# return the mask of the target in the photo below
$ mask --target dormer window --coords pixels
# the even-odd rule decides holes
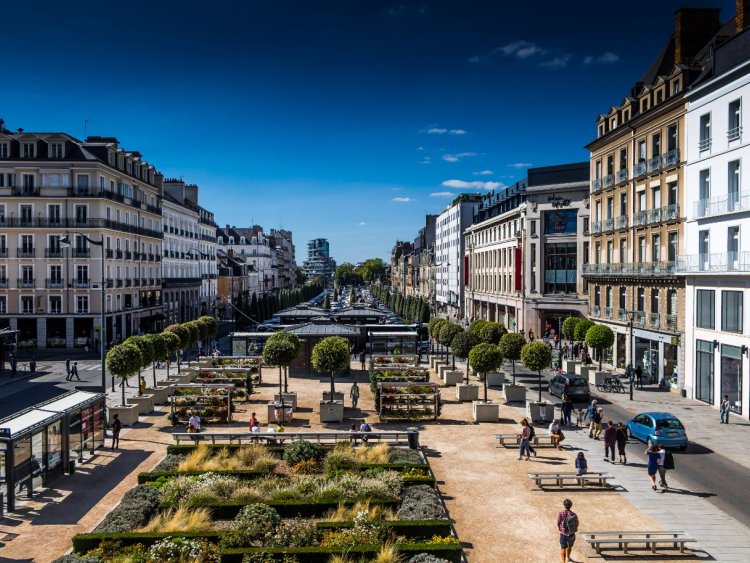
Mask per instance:
[[[612,130],[616,128],[617,126],[617,117],[613,117],[610,121],[610,130]]]
[[[35,158],[35,143],[31,142],[23,142],[22,145],[22,154],[23,158]]]
[[[661,88],[656,92],[655,97],[655,105],[661,103],[664,99],[664,88]]]
[[[234,238],[235,237],[231,236],[229,238],[229,244],[232,245],[234,244]]]
[[[648,97],[641,99],[640,105],[640,109],[641,113],[644,113],[649,110],[649,101]]]
[[[631,110],[629,109],[623,111],[623,122],[627,122],[630,118],[631,114]]]
[[[671,93],[673,96],[678,94],[681,90],[681,86],[680,79],[676,79],[671,82]]]
[[[110,151],[108,154],[108,161],[109,165],[114,167],[115,165],[115,155],[114,153]]]
[[[9,158],[9,144],[6,142],[2,142],[4,143],[0,143],[0,158],[5,159]]]
[[[126,164],[126,171],[128,174],[132,174],[132,163],[129,159]]]
[[[604,136],[605,130],[604,124],[600,124],[598,127],[598,137]]]
[[[63,143],[51,143],[49,146],[49,150],[50,158],[58,159],[63,158]]]
[[[121,170],[123,169],[124,165],[124,159],[122,156],[118,156],[117,163],[117,168]]]
[[[140,179],[140,167],[136,166],[135,171],[135,177],[139,179]]]

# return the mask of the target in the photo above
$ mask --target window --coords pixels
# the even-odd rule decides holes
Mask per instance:
[[[661,133],[657,133],[652,136],[652,153],[651,151],[652,157],[660,156],[661,152]]]
[[[668,289],[667,292],[667,315],[677,315],[677,291],[674,289]]]
[[[739,226],[730,226],[727,230],[727,264],[730,269],[737,269],[739,261]]]
[[[645,310],[645,288],[637,288],[637,311],[643,313]]]
[[[696,325],[698,328],[713,329],[715,328],[715,290],[708,290],[698,289],[696,292]]]
[[[5,159],[9,157],[9,147],[8,143],[0,143],[0,158],[1,158]]]
[[[712,341],[696,340],[696,381],[697,385],[696,394],[697,399],[713,405],[714,399],[714,386],[713,382],[714,366],[714,346]]]
[[[50,158],[63,158],[63,143],[50,143]]]
[[[4,296],[0,296],[0,314],[7,314],[7,296],[3,295]]]
[[[729,141],[735,140],[740,137],[741,127],[741,100],[739,99],[728,104],[728,127],[727,135]]]
[[[49,268],[49,274],[50,284],[54,287],[61,286],[62,282],[62,266],[58,265],[50,265]]]
[[[76,278],[78,282],[84,282],[88,281],[88,265],[76,265]]]
[[[660,235],[654,234],[652,237],[652,262],[659,262],[661,257],[660,250]]]
[[[600,160],[597,160],[595,164],[595,178],[597,179],[601,179],[602,175],[602,164]]]
[[[667,260],[670,262],[676,262],[678,255],[678,232],[669,232],[668,235],[668,255]]]
[[[56,295],[58,296],[48,296],[48,310],[49,314],[62,314],[62,296]]]
[[[608,175],[610,175],[614,173],[614,156],[611,154],[607,156],[606,165],[607,176]]]
[[[33,300],[33,296],[21,296],[21,312],[24,314],[34,314]]]
[[[76,312],[80,314],[89,312],[89,299],[87,295],[78,295],[76,301]]]
[[[741,347],[721,344],[721,371],[720,375],[721,381],[720,385],[721,391],[721,395],[728,395],[730,409],[736,413],[741,414],[742,410],[742,381],[743,377],[742,372],[742,351]]]
[[[678,94],[679,93],[681,88],[680,85],[680,79],[676,79],[671,82],[671,92],[673,96]]]
[[[648,97],[641,99],[640,106],[640,112],[643,113],[649,110],[649,101]]]
[[[607,263],[609,264],[614,263],[614,241],[608,241],[607,244]]]
[[[602,243],[598,242],[595,245],[595,253],[594,260],[595,264],[599,264],[601,261],[601,244]]]
[[[627,309],[626,308],[626,292],[627,290],[625,286],[620,286],[619,291],[619,308],[623,310]]]
[[[721,330],[728,332],[742,333],[743,329],[743,295],[742,291],[736,291],[722,290],[722,307]]]
[[[619,253],[620,263],[621,263],[623,264],[627,262],[627,239],[623,237],[620,241]]]
[[[740,160],[736,160],[728,163],[727,188],[728,188],[727,211],[729,212],[741,210],[740,201]]]
[[[620,202],[619,207],[620,215],[623,216],[627,216],[627,194],[624,192],[620,194]]]
[[[25,142],[22,145],[22,154],[23,158],[34,158],[35,154],[35,143]]]
[[[708,269],[709,263],[708,264],[709,256],[709,247],[710,243],[708,230],[703,230],[698,232],[699,236],[698,238],[699,246],[699,266],[702,271]]]
[[[699,137],[699,150],[702,151],[709,149],[711,145],[711,124],[710,113],[701,116],[699,122],[700,122]]]
[[[532,268],[532,272],[530,276],[531,282],[531,287],[530,292],[536,292],[536,276],[534,270],[533,272],[533,267],[536,263],[536,244],[530,244],[530,257]]]
[[[709,212],[710,184],[710,169],[704,169],[699,172],[699,199],[697,207],[697,216],[701,217],[705,215]]]
[[[48,222],[52,225],[56,225],[60,224],[61,220],[61,206],[58,204],[53,204],[48,206]]]
[[[662,88],[655,93],[655,104],[658,104],[662,102],[664,98],[664,89]]]
[[[677,138],[678,132],[677,126],[678,125],[674,124],[667,127],[667,151],[675,151],[678,147],[678,136]]]
[[[646,143],[645,139],[643,139],[638,141],[637,149],[638,151],[638,160],[642,162],[646,160]]]
[[[611,286],[607,286],[606,291],[606,300],[605,305],[606,307],[611,309],[612,305],[613,297],[613,289]]]
[[[600,301],[601,287],[597,284],[594,289],[594,306],[598,308],[599,306],[600,308]]]
[[[659,314],[660,296],[660,290],[654,287],[651,291],[651,314]]]
[[[642,236],[638,240],[638,262],[646,262],[646,238]]]

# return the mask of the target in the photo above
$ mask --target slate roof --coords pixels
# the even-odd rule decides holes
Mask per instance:
[[[343,324],[333,323],[310,322],[298,325],[282,331],[301,336],[325,336],[357,337],[360,335],[360,329]]]

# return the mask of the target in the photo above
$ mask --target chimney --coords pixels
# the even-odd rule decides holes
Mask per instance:
[[[743,31],[746,27],[750,26],[750,0],[736,0],[736,11],[735,22],[736,32],[739,33]]]
[[[719,9],[681,8],[675,14],[675,64],[691,64],[697,54],[716,33],[721,26]]]

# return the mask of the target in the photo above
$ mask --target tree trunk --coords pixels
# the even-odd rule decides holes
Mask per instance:
[[[156,362],[155,360],[152,364],[152,371],[154,388],[158,387],[157,386],[156,373]]]
[[[455,353],[453,353],[452,356],[452,368],[455,372]]]
[[[330,399],[332,403],[334,399],[335,388],[334,385],[334,380],[335,372],[332,371],[330,375],[331,389],[331,394]]]
[[[176,353],[176,358],[178,370],[178,374],[180,373],[181,365],[180,358],[181,354],[181,350],[178,350]]]
[[[515,364],[515,360],[510,360],[512,361],[513,379],[513,385],[517,384],[516,383],[516,375]]]
[[[122,406],[126,406],[125,389],[125,382],[126,378],[121,378],[121,383],[120,381],[122,392]]]
[[[140,381],[141,381],[141,368],[139,368],[138,373],[137,381],[138,391],[138,395],[141,396],[142,396]]]
[[[279,393],[281,402],[283,403],[283,399],[281,398],[282,390],[282,383],[283,379],[282,372],[283,369],[281,365],[279,365]]]
[[[604,348],[601,348],[598,350],[599,354],[599,370],[601,373],[602,369],[603,349]]]
[[[539,389],[538,398],[538,402],[542,402],[542,381],[541,370],[538,370],[538,379]]]
[[[468,357],[466,360],[466,380],[465,378],[466,384],[469,384],[470,366],[469,367]]]
[[[288,366],[285,366],[284,373],[284,392],[287,393],[288,391]]]
[[[484,386],[484,403],[488,402],[488,391],[487,378],[487,374],[485,371],[483,380]]]
[[[166,374],[168,380],[169,378],[169,373],[170,363],[170,359],[168,358],[167,357],[166,364],[167,373]]]

